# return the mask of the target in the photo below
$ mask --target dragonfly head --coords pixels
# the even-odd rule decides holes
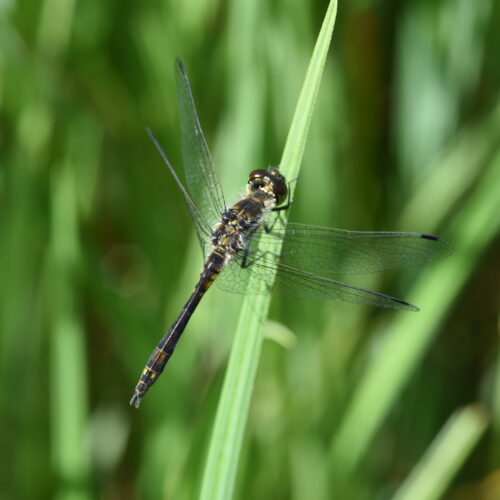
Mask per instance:
[[[277,207],[280,205],[286,200],[288,192],[287,184],[284,176],[279,171],[277,168],[270,167],[269,169],[259,169],[252,171],[249,175],[249,179],[247,188],[249,195],[258,191],[263,191],[275,197]]]

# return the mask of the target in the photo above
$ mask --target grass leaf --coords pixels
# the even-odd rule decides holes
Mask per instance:
[[[231,498],[234,485],[240,451],[253,387],[262,346],[262,325],[268,313],[270,298],[265,296],[248,296],[244,300],[218,407],[205,468],[200,496],[202,500]],[[304,150],[310,123],[332,34],[336,16],[337,2],[332,0],[329,5],[309,66],[295,112],[282,157],[280,169],[289,180],[297,177]]]
[[[472,405],[456,411],[447,422],[442,430],[436,437],[418,465],[413,469],[410,475],[394,497],[394,500],[432,500],[441,498],[454,475],[463,464],[486,429],[489,421],[488,413],[480,405]]]

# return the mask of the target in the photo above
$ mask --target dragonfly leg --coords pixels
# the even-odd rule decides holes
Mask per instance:
[[[273,208],[270,212],[278,212],[278,215],[270,226],[265,224],[264,225],[264,230],[268,233],[270,233],[278,221],[283,227],[285,224],[285,222],[281,216],[281,212],[288,210],[291,206],[295,200],[290,199],[290,194],[291,192],[290,185],[298,179],[294,179],[288,183],[288,187],[287,202],[285,205]]]
[[[283,214],[279,213],[278,213],[276,217],[272,223],[268,224],[264,223],[262,227],[267,234],[271,233],[273,229],[278,222],[279,220],[280,225],[283,226],[285,225],[285,221],[283,220],[281,216]],[[286,208],[289,208],[290,204],[288,204]],[[281,208],[285,208],[283,207],[278,207]]]
[[[254,258],[253,257],[258,251],[250,251],[246,248],[242,256],[241,267],[245,269],[249,267],[259,261],[265,258],[266,256],[271,255],[276,259],[280,256],[279,255],[269,251],[262,252]]]

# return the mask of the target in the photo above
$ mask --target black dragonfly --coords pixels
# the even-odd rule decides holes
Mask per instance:
[[[246,196],[228,208],[197,114],[188,78],[182,63],[176,60],[176,75],[186,187],[182,183],[155,137],[147,131],[183,194],[192,217],[205,259],[200,278],[179,316],[153,351],[140,377],[130,404],[137,408],[145,394],[161,374],[190,318],[205,293],[215,280],[223,290],[239,293],[276,293],[284,296],[344,301],[418,312],[417,307],[401,299],[338,281],[333,278],[339,273],[367,273],[421,264],[449,255],[453,248],[448,242],[436,236],[410,232],[362,232],[283,222],[278,212],[289,208],[288,185],[278,168],[258,169],[250,172]],[[265,241],[265,251],[259,251],[260,241]],[[250,280],[250,274],[259,278]]]

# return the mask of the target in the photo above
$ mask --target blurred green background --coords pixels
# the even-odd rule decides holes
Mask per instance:
[[[189,74],[202,125],[230,202],[242,192],[248,171],[278,163],[327,1],[279,0],[114,2],[54,0],[14,2],[0,1],[0,259],[1,419],[0,498],[191,499],[198,495],[208,443],[241,299],[212,288],[192,319],[172,361],[138,411],[127,406],[137,379],[152,349],[179,312],[201,271],[202,259],[182,197],[144,130],[151,126],[177,170],[182,172],[173,65],[179,55]],[[498,348],[500,185],[500,2],[496,0],[394,1],[340,1],[337,21],[290,219],[358,230],[405,230],[437,234],[453,242],[456,252],[448,259],[423,267],[350,280],[403,298],[422,307],[419,313],[398,312],[340,303],[273,300],[234,493],[235,499],[331,499],[436,498],[424,491],[434,488],[449,499],[500,499],[500,371]]]

